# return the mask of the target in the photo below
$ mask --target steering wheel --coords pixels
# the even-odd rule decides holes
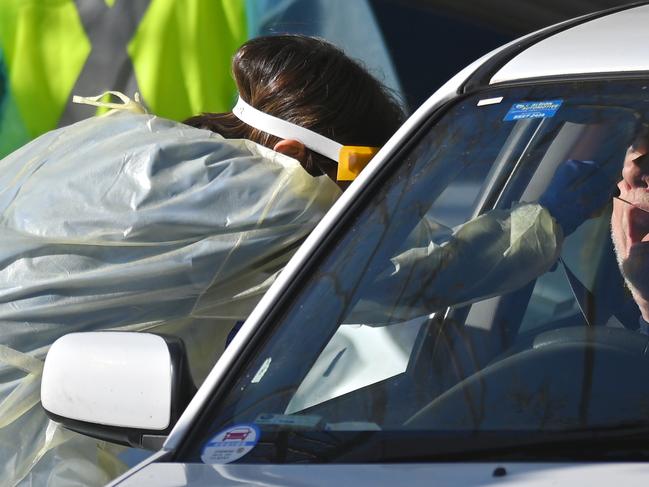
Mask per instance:
[[[623,328],[595,327],[579,326],[553,330],[542,333],[535,338],[529,347],[498,359],[454,386],[430,402],[407,420],[405,426],[412,429],[473,431],[480,430],[557,430],[646,420],[649,415],[649,351],[649,337]]]

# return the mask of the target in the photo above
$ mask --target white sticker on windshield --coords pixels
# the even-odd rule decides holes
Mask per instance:
[[[290,415],[282,414],[262,413],[255,420],[256,424],[276,426],[285,426],[293,428],[300,428],[311,429],[316,428],[321,421],[323,417],[315,415]]]
[[[501,97],[497,97],[485,99],[482,99],[478,101],[477,106],[485,106],[489,105],[498,104],[502,102],[503,98],[502,95]]]
[[[252,377],[251,383],[259,383],[263,377],[266,373],[271,363],[272,359],[270,357],[266,358],[253,378]]]
[[[330,423],[325,424],[325,431],[382,431],[379,425],[373,422],[355,421],[346,421],[348,422]]]
[[[260,431],[258,427],[253,424],[239,424],[221,431],[215,436],[205,445],[201,454],[202,461],[207,464],[226,464],[237,460],[245,455],[255,447],[259,440],[260,436]]]

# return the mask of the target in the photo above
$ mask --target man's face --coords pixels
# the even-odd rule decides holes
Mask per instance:
[[[620,268],[636,300],[649,301],[649,212],[649,147],[643,146],[629,147],[626,153],[622,175],[622,179],[618,184],[621,198],[632,204],[614,199],[611,223],[612,236]]]

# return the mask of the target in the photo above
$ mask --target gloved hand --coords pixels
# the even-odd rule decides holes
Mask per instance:
[[[599,210],[610,201],[616,188],[614,178],[610,171],[611,167],[603,168],[593,161],[567,160],[558,167],[549,185],[539,200],[539,204],[546,208],[562,228],[566,236],[575,231],[578,226],[591,217]],[[611,163],[606,166],[613,166]]]

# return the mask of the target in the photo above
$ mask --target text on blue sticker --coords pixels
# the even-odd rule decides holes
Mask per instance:
[[[514,103],[503,119],[505,121],[512,121],[524,119],[541,118],[546,118],[553,117],[561,106],[563,100],[549,100],[545,101],[523,102]]]

